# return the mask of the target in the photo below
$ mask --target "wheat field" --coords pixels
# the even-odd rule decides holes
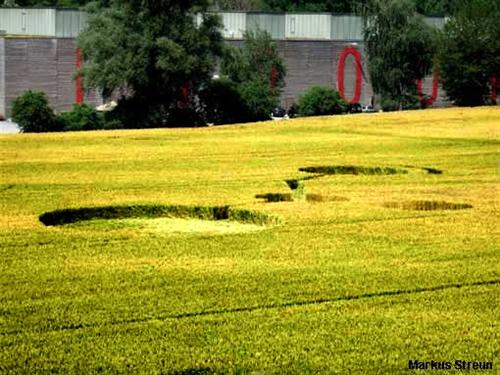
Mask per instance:
[[[472,109],[457,108],[297,119],[285,121],[191,129],[160,129],[37,134],[0,135],[0,373],[39,373],[296,374],[412,374],[409,361],[492,362],[498,371],[500,298],[499,203],[499,143],[500,110],[497,106]],[[74,215],[71,223],[45,226],[39,215],[55,212]],[[269,217],[273,220],[256,222],[252,217]]]

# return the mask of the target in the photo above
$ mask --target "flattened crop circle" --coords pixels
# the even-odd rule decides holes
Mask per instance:
[[[465,203],[453,203],[442,201],[430,201],[419,200],[415,201],[391,202],[386,202],[383,207],[407,210],[427,211],[438,210],[454,210],[469,209],[473,207],[472,205]]]
[[[40,215],[39,219],[45,226],[56,226],[94,220],[144,219],[170,218],[185,219],[195,219],[215,222],[220,221],[263,226],[270,225],[276,225],[281,222],[277,217],[254,211],[239,209],[235,209],[228,206],[193,206],[171,205],[129,205],[127,206],[113,206],[74,208],[65,209],[48,212]]]

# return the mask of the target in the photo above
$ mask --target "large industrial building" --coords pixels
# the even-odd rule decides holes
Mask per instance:
[[[337,88],[348,101],[370,104],[373,95],[363,50],[361,18],[353,15],[337,15],[318,13],[280,13],[228,12],[220,13],[224,26],[223,34],[228,43],[239,44],[243,38],[244,31],[259,29],[268,31],[277,43],[279,52],[285,62],[287,69],[286,83],[281,99],[283,106],[288,107],[311,86],[322,85]],[[95,106],[102,102],[97,92],[81,92],[81,82],[75,79],[77,66],[81,63],[75,39],[86,24],[87,14],[76,10],[4,8],[0,10],[0,116],[8,117],[12,101],[28,89],[45,91],[52,106],[58,111],[68,110],[73,103],[82,100]],[[432,97],[431,102],[434,106],[446,105],[445,96],[431,76],[419,85],[423,95]],[[445,22],[442,18],[427,18],[427,22],[439,27]]]

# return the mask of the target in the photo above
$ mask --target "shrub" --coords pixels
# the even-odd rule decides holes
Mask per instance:
[[[347,103],[343,100],[338,92],[331,88],[326,87],[314,86],[305,93],[299,100],[299,109],[298,111],[300,116],[313,116],[337,114],[344,113],[347,111],[348,107]]]
[[[117,107],[104,115],[106,128],[121,129],[119,128],[133,129],[161,127],[166,125],[166,120],[168,115],[163,106],[157,106],[155,111],[151,110],[150,106],[153,105],[145,98],[137,95],[133,97],[128,97],[122,96],[118,101]]]
[[[63,131],[72,131],[93,130],[102,129],[104,126],[102,116],[92,107],[86,104],[74,104],[72,111],[60,113],[57,117],[57,119]]]
[[[422,101],[419,100],[415,88],[415,93],[410,93],[401,95],[397,98],[392,97],[389,95],[381,97],[380,102],[380,106],[383,111],[386,112],[405,110],[411,110],[425,108],[425,106]]]
[[[45,93],[28,90],[14,100],[12,110],[12,120],[17,123],[23,132],[48,132],[60,130],[56,117],[52,109],[49,105]]]
[[[206,123],[212,123],[216,125],[243,122],[243,115],[245,111],[245,107],[237,87],[236,83],[226,78],[221,78],[210,82],[208,86],[200,92],[200,99],[202,103],[203,111]]]
[[[271,93],[271,88],[268,82],[262,81],[251,81],[240,84],[239,88],[239,92],[245,106],[245,120],[250,122],[255,121],[260,121],[269,120],[273,110],[279,103],[279,98]]]

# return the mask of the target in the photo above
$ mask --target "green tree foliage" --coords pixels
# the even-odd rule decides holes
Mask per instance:
[[[200,92],[200,101],[203,107],[202,111],[204,114],[205,122],[217,125],[244,122],[245,120],[244,116],[246,109],[236,83],[226,78],[221,78],[212,81]]]
[[[132,127],[162,126],[168,118],[170,113],[179,107],[179,102],[186,102],[185,92],[187,87],[190,99],[195,97],[202,86],[210,80],[218,57],[222,55],[223,41],[220,31],[221,23],[218,17],[207,13],[207,0],[180,0],[160,1],[148,0],[140,2],[133,0],[114,0],[107,8],[94,2],[87,8],[89,15],[88,28],[78,37],[78,45],[82,49],[85,61],[83,70],[86,86],[100,89],[106,97],[120,89],[124,94],[118,105],[118,112],[122,114],[122,118],[133,117],[134,122],[126,125]],[[197,16],[202,21],[197,25]]]
[[[496,0],[467,0],[460,3],[457,12],[445,25],[442,36],[438,55],[442,84],[449,98],[459,105],[471,106],[489,103],[490,79],[494,74],[500,80],[500,3]]]
[[[229,10],[234,11],[257,11],[262,9],[262,0],[215,0],[214,2],[213,9],[217,11]]]
[[[329,12],[338,13],[357,13],[362,5],[366,4],[368,0],[214,0],[211,9],[217,11],[295,11]],[[436,16],[448,15],[452,13],[458,0],[413,0],[416,6],[417,11],[423,15]],[[4,6],[12,6],[13,3],[23,7],[43,6],[60,7],[80,7],[92,0],[3,0],[10,5]]]
[[[348,108],[348,104],[344,101],[336,90],[328,87],[314,86],[305,93],[299,100],[299,109],[298,111],[300,116],[314,116],[338,114],[345,113]]]
[[[55,114],[49,104],[45,93],[28,90],[14,100],[12,108],[12,118],[15,123],[17,123],[23,132],[48,132],[60,130],[59,129]]]
[[[78,8],[83,6],[91,0],[4,0],[4,7],[46,7],[69,8]]]
[[[94,108],[86,104],[75,104],[71,111],[61,113],[56,117],[63,131],[72,131],[93,130],[102,129],[104,125],[102,117]]]
[[[254,32],[248,30],[244,36],[244,44],[242,48],[228,48],[221,66],[221,73],[237,84],[238,91],[245,106],[245,121],[255,121],[269,119],[271,113],[279,103],[279,97],[283,87],[286,73],[286,69],[282,59],[278,54],[277,47],[267,32],[258,30]]]
[[[282,11],[297,11],[320,12],[349,13],[355,12],[358,6],[367,0],[288,0],[263,0],[263,7],[265,10]]]
[[[219,6],[217,9],[235,10],[254,10],[277,11],[297,11],[343,13],[358,13],[369,0],[221,0],[217,2]],[[418,12],[424,15],[437,16],[451,13],[457,0],[412,0]]]
[[[429,73],[432,64],[434,39],[432,30],[415,11],[413,3],[409,0],[372,0],[364,11],[364,26],[363,31],[371,80],[375,93],[380,95],[383,103],[392,103],[398,109],[411,107],[417,103],[415,80],[422,78]]]

